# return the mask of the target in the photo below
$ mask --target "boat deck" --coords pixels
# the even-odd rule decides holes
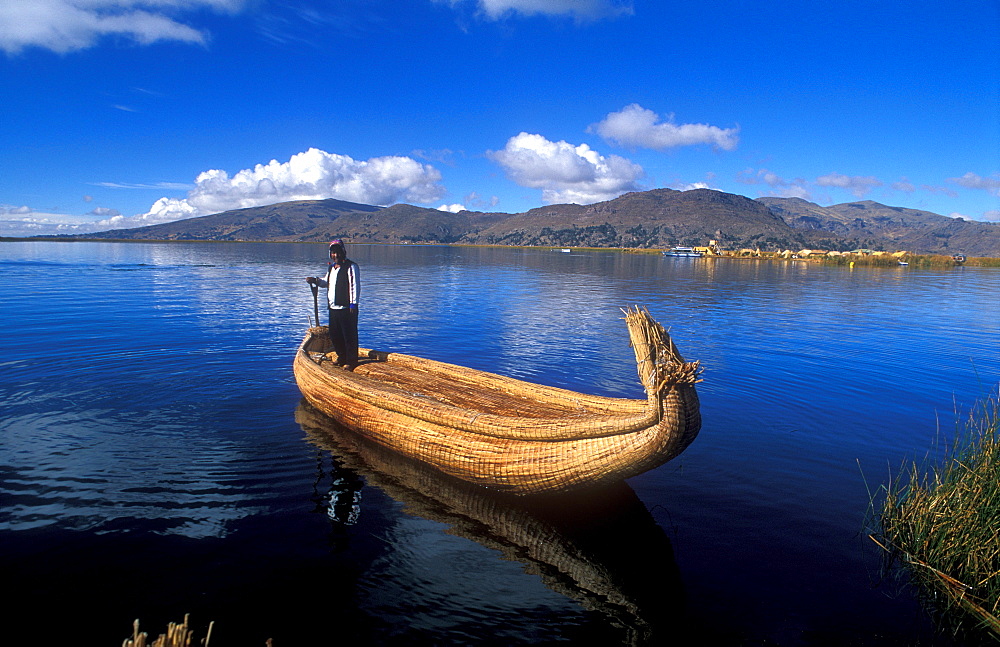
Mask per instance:
[[[536,392],[524,392],[525,383],[501,376],[486,381],[482,372],[458,370],[443,372],[439,364],[431,365],[392,361],[391,356],[361,349],[361,360],[352,372],[357,378],[373,380],[379,389],[394,389],[412,396],[425,397],[456,408],[484,413],[522,418],[550,419],[555,418],[572,418],[606,414],[611,411],[637,413],[644,410],[647,401],[593,396],[579,394],[553,387],[535,386]],[[335,364],[336,355],[331,353],[318,365],[325,373],[342,376],[346,369]],[[318,354],[311,353],[314,361]]]
[[[356,370],[384,384],[390,384],[407,392],[432,394],[437,401],[460,408],[494,412],[509,416],[546,418],[559,417],[574,413],[587,414],[587,410],[581,406],[570,407],[537,401],[522,395],[503,392],[493,388],[488,388],[453,375],[445,377],[433,372],[410,367],[394,366],[387,362],[374,362],[359,366]]]

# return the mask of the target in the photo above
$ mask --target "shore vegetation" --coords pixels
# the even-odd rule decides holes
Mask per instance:
[[[976,267],[1000,267],[1000,258],[986,257],[968,257],[963,261],[957,263],[953,256],[936,254],[916,255],[908,255],[901,257],[896,257],[889,255],[844,255],[823,258],[820,262],[825,264],[846,266],[852,263],[856,266],[887,267],[894,267],[899,266],[901,260],[911,267],[923,268],[942,267],[953,267],[957,265]]]
[[[955,631],[1000,640],[1000,428],[1000,400],[994,395],[979,402],[970,414],[964,428],[960,427],[957,440],[939,464],[926,466],[913,462],[883,488],[884,500],[870,536],[884,551],[888,569],[901,568],[942,625]]]

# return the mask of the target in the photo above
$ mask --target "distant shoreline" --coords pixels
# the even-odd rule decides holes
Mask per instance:
[[[787,258],[771,256],[743,256],[731,254],[708,255],[692,260],[705,261],[759,261],[795,263],[812,263],[837,266],[880,267],[902,267],[895,258],[864,256],[841,256],[830,258]],[[143,239],[88,238],[22,237],[0,237],[0,242],[36,242],[73,243],[77,242],[179,244],[200,243],[223,244],[305,244],[326,245],[325,241],[221,240],[187,239]],[[423,243],[387,243],[357,242],[348,244],[393,247],[450,247],[545,250],[568,249],[574,252],[607,252],[637,254],[660,254],[667,248],[576,247],[562,247],[547,245],[511,245],[427,242]],[[968,257],[964,263],[957,263],[948,255],[914,254],[905,257],[909,267],[945,267],[949,266],[988,267],[1000,267],[1000,257]]]

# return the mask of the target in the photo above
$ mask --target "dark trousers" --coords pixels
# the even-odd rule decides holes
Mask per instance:
[[[358,361],[358,309],[345,309],[329,309],[329,336],[334,349],[338,356],[338,363],[355,365]]]

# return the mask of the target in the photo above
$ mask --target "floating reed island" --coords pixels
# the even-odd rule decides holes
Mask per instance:
[[[973,633],[982,631],[1000,641],[1000,424],[1000,401],[993,397],[980,402],[969,418],[965,432],[941,465],[923,469],[915,463],[885,487],[885,498],[871,538],[885,550],[888,566],[900,564],[923,594],[943,625],[968,633],[971,619]]]
[[[310,328],[296,354],[293,366],[297,384],[309,404],[346,427],[406,456],[420,460],[447,474],[478,485],[518,495],[565,491],[623,480],[663,464],[681,453],[694,440],[701,426],[700,408],[695,386],[701,371],[699,362],[686,362],[663,327],[644,308],[623,310],[646,399],[611,398],[585,394],[403,354],[361,348],[361,362],[351,371],[337,365],[325,327]]]

